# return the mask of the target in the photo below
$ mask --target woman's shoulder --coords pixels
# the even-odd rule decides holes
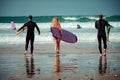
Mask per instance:
[[[51,23],[50,27],[58,27],[56,26],[52,24]]]

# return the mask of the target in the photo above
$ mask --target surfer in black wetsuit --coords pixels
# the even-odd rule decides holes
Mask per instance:
[[[38,35],[40,35],[40,31],[36,23],[32,21],[32,15],[29,15],[28,20],[28,22],[23,25],[22,29],[25,29],[23,28],[27,26],[27,32],[26,39],[25,50],[24,54],[26,57],[28,48],[29,42],[30,40],[31,43],[31,58],[33,56],[33,52],[34,46],[33,47],[34,41],[34,30],[35,26],[38,32]]]
[[[99,18],[100,19],[95,22],[95,28],[98,29],[98,35],[97,35],[99,47],[98,45],[100,53],[100,56],[102,56],[102,46],[101,41],[103,38],[104,50],[104,55],[106,55],[107,43],[105,30],[105,26],[107,26],[110,31],[110,28],[108,22],[101,18],[103,18],[103,15],[101,14],[98,15]]]

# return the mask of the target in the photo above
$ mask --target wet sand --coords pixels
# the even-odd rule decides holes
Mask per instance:
[[[55,54],[53,44],[35,44],[35,46],[34,55],[32,59],[29,55],[26,57],[25,58],[23,54],[24,50],[24,45],[22,44],[18,46],[19,45],[10,46],[13,45],[0,46],[0,80],[119,80],[120,78],[120,48],[118,45],[112,44],[108,44],[108,48],[107,55],[105,58],[103,55],[102,59],[99,55],[98,48],[96,48],[97,44],[95,43],[87,43],[89,44],[87,47],[85,43],[77,44],[68,44],[62,43],[61,46],[61,51],[59,55],[57,55]]]

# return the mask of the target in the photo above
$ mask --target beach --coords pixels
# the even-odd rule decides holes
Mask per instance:
[[[120,4],[120,0],[1,0],[0,3],[0,80],[120,80],[120,8],[119,10]],[[58,49],[54,49],[55,45],[54,44],[53,37],[61,39],[60,46],[60,53]],[[100,55],[101,51],[99,51],[100,47],[100,39],[99,32],[102,37],[102,42],[101,46],[102,48],[102,52],[106,51],[106,54]],[[107,46],[105,40],[105,34],[107,39]],[[59,49],[59,41],[57,41],[58,47]],[[53,27],[58,27],[58,30]],[[59,19],[52,19],[56,17]],[[27,44],[29,45],[27,50]],[[28,52],[26,56],[25,52]],[[33,58],[31,53],[33,52]],[[99,46],[98,44],[99,41]]]
[[[8,45],[3,47],[1,45],[0,48],[0,80],[43,80],[119,80],[120,78],[120,66],[119,62],[120,58],[120,46],[115,46],[115,43],[108,44],[108,47],[106,59],[107,64],[105,65],[104,62],[104,56],[102,60],[103,61],[101,65],[100,63],[100,59],[98,49],[96,46],[98,44],[94,43],[86,43],[74,44],[70,44],[63,42],[61,44],[61,50],[59,56],[56,55],[54,50],[54,46],[53,43],[41,44],[35,44],[34,56],[31,60],[30,53],[27,54],[29,55],[25,58],[23,52],[24,54],[24,44],[16,45],[12,46],[8,47]],[[102,67],[100,70],[99,70],[100,66]],[[105,68],[104,68],[105,66],[107,67]],[[112,45],[114,46],[109,46]],[[99,71],[101,71],[102,69],[102,72]]]
[[[54,46],[51,31],[50,33],[51,16],[47,16],[43,17],[44,16],[40,17],[36,17],[36,21],[40,19],[43,20],[40,24],[39,21],[37,24],[40,29],[41,33],[39,36],[36,29],[35,30],[34,53],[33,58],[30,57],[30,46],[29,44],[28,52],[28,56],[24,58],[25,40],[26,34],[26,30],[23,31],[23,32],[18,35],[16,35],[16,30],[12,30],[9,23],[10,17],[7,19],[3,17],[2,19],[6,19],[0,23],[0,76],[0,80],[119,80],[120,78],[120,36],[120,20],[116,21],[112,20],[112,19],[117,17],[111,16],[105,18],[111,21],[109,22],[113,27],[110,31],[109,40],[107,43],[107,55],[105,58],[103,55],[102,59],[99,55],[98,43],[97,38],[97,31],[94,26],[95,26],[95,22],[98,18],[95,16],[59,16],[61,23],[62,28],[66,30],[71,32],[77,36],[78,41],[75,43],[69,43],[62,41],[61,42],[60,54],[56,55],[54,48]],[[16,29],[18,29],[25,23],[22,21],[26,20],[26,17],[17,17],[19,18],[12,17],[11,19],[18,21],[18,24],[17,22],[15,23],[16,27]],[[81,29],[77,29],[77,24],[81,25]],[[5,21],[6,23],[3,22]]]

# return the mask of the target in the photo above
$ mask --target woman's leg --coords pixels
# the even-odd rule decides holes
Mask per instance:
[[[60,49],[60,39],[57,39],[53,37],[54,45],[54,46],[56,53],[59,53]]]
[[[55,52],[57,53],[57,39],[53,37],[54,45]]]
[[[57,48],[59,54],[60,50],[60,39],[57,39],[57,46],[58,50]]]

